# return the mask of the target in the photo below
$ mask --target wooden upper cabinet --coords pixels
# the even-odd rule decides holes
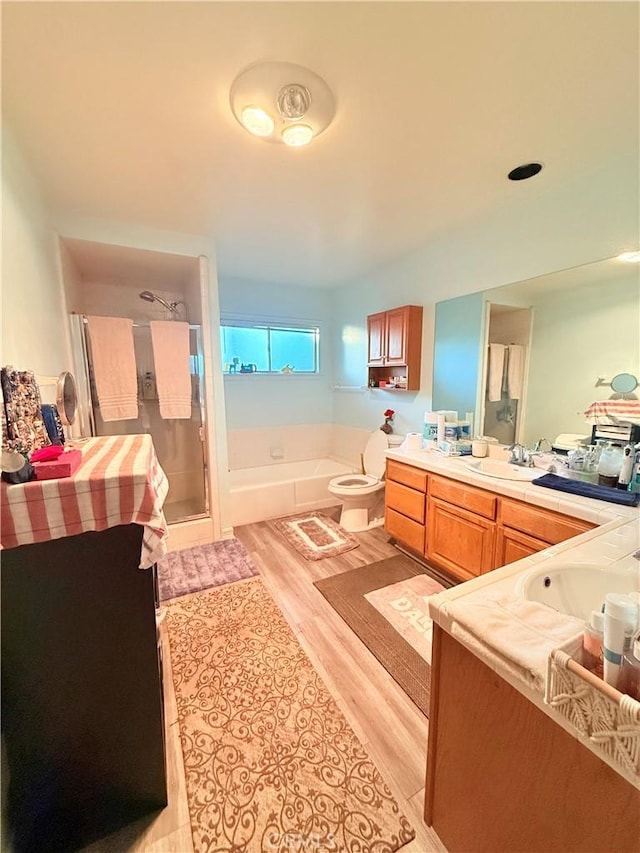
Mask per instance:
[[[385,351],[386,311],[380,313],[368,316],[367,320],[368,340],[368,363],[371,367],[377,365],[382,366],[385,362]]]
[[[379,381],[386,381],[389,376],[401,376],[405,381],[401,388],[405,390],[419,390],[420,381],[422,332],[422,322],[423,310],[422,306],[409,305],[367,316],[369,384],[378,385]]]
[[[390,366],[396,365],[401,366],[407,363],[408,312],[406,307],[392,310],[386,313],[386,348],[385,352],[386,360],[386,364]]]

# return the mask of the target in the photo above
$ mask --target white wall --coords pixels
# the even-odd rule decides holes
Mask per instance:
[[[255,375],[251,374],[225,375],[224,381],[228,431],[289,425],[332,423],[333,356],[332,349],[332,292],[322,288],[271,285],[240,280],[220,279],[220,311],[222,318],[250,317],[276,321],[288,320],[314,323],[320,327],[320,373],[316,375]]]
[[[534,313],[524,440],[530,446],[541,437],[553,440],[559,432],[591,434],[591,423],[585,420],[583,413],[593,401],[608,399],[612,392],[608,386],[595,387],[598,377],[603,376],[609,381],[614,374],[627,372],[640,377],[640,358],[638,334],[639,320],[639,285],[637,269],[631,269],[627,279],[602,285],[596,283],[568,293],[549,294],[535,308]]]
[[[12,136],[5,126],[2,141],[2,331],[1,360],[3,365],[10,364],[20,369],[29,369],[42,376],[55,376],[71,367],[67,346],[65,309],[58,271],[58,258],[55,238],[50,219],[37,185]]]

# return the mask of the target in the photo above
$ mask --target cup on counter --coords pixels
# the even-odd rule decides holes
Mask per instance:
[[[488,456],[488,442],[483,439],[474,439],[471,444],[471,453],[473,457],[482,458]]]

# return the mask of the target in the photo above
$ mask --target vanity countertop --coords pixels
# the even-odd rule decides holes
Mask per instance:
[[[538,658],[528,669],[524,668],[517,648],[518,620],[514,617],[512,631],[508,619],[492,630],[491,607],[494,602],[508,602],[520,598],[519,585],[524,575],[541,566],[552,568],[568,563],[581,563],[601,566],[619,564],[637,566],[640,585],[640,563],[633,557],[640,547],[640,514],[638,509],[552,491],[523,482],[497,479],[472,472],[464,466],[465,457],[448,458],[434,451],[391,450],[387,452],[387,457],[506,496],[572,516],[599,525],[585,533],[448,589],[429,600],[430,615],[436,623],[560,725],[574,734],[561,717],[544,703],[544,688],[548,655],[555,644],[540,642]],[[479,613],[484,621],[481,631]],[[558,613],[559,624],[565,618]]]

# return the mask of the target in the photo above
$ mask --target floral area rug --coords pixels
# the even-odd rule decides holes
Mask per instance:
[[[285,536],[288,542],[308,560],[316,560],[336,556],[359,546],[359,542],[356,536],[347,531],[339,524],[323,513],[314,511],[284,518],[273,522],[276,529]]]
[[[243,544],[237,538],[207,543],[178,551],[168,553],[158,561],[158,584],[160,601],[164,601],[208,588],[222,585],[257,575],[259,571],[250,558]]]
[[[332,698],[260,579],[256,578],[187,597],[168,605],[167,621],[194,850],[257,853],[305,849],[320,853],[332,851],[391,853],[414,838],[414,832],[380,774]]]

